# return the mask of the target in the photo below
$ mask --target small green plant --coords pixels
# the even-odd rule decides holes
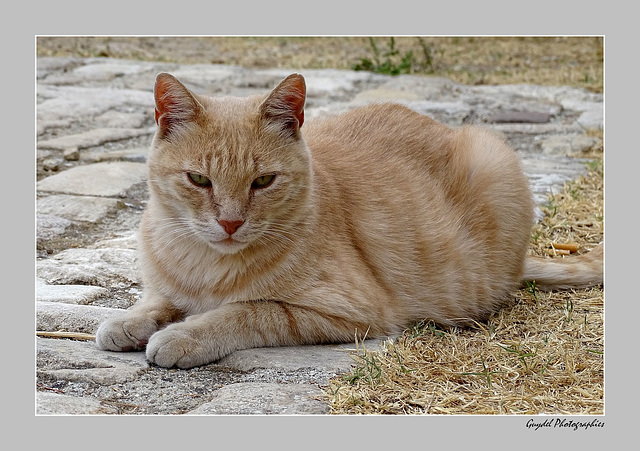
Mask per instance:
[[[507,352],[515,355],[520,361],[523,367],[527,371],[531,371],[533,367],[532,361],[531,363],[529,359],[533,359],[537,356],[538,352],[538,347],[532,352],[524,349],[522,343],[517,345],[507,346],[497,345]]]
[[[492,388],[491,376],[495,374],[504,373],[504,371],[488,371],[485,361],[484,357],[481,357],[481,361],[483,369],[483,371],[479,372],[469,372],[461,373],[461,375],[471,375],[482,376],[486,379],[487,387]]]
[[[547,215],[552,218],[556,216],[558,209],[558,207],[555,200],[551,195],[546,203],[543,208]]]
[[[571,322],[572,315],[574,311],[574,304],[572,300],[568,299],[565,303],[565,307],[564,309],[566,317],[564,321],[568,323]]]
[[[588,170],[600,173],[604,172],[603,171],[603,164],[602,160],[598,159],[594,159],[596,160],[587,161],[586,166]]]
[[[382,370],[375,356],[375,353],[369,353],[365,351],[364,353],[358,356],[361,362],[357,365],[354,368],[350,373],[343,375],[343,380],[353,386],[358,381],[362,379],[366,380],[368,383],[372,384],[380,380],[382,376]]]
[[[526,280],[528,281],[525,281],[526,287],[526,291],[531,294],[536,301],[538,300],[537,295],[536,281],[535,280],[531,281]]]
[[[367,58],[362,58],[359,62],[351,67],[357,71],[364,70],[383,74],[394,75],[414,73],[418,72],[427,73],[431,73],[435,72],[433,58],[433,46],[428,45],[421,39],[417,40],[422,50],[422,61],[415,56],[413,50],[402,53],[396,48],[395,37],[390,37],[388,43],[388,49],[381,51],[378,47],[374,39],[370,37],[369,42],[373,55],[371,59]]]
[[[430,320],[428,321],[423,321],[419,322],[413,326],[410,330],[410,334],[411,338],[415,338],[429,334],[430,335],[434,335],[438,337],[444,338],[448,335],[445,331],[437,327],[434,321]]]

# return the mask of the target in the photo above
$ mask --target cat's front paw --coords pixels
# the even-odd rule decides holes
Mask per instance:
[[[126,315],[109,319],[100,325],[96,333],[96,343],[98,347],[103,350],[118,351],[131,351],[144,349],[147,344],[149,339],[158,329],[157,323],[152,319],[146,317]]]
[[[172,325],[154,334],[149,341],[146,350],[147,360],[159,366],[170,368],[175,366],[184,369],[186,369],[210,363],[222,357],[218,351],[207,342],[201,339],[197,339],[188,328],[184,328],[184,323]]]

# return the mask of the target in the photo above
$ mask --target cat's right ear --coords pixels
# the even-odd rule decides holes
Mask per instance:
[[[165,137],[170,135],[187,123],[195,120],[202,108],[200,104],[189,90],[173,76],[167,73],[160,73],[156,78],[154,89],[155,105],[155,120],[159,128],[160,136]]]
[[[292,74],[285,78],[267,97],[261,105],[261,111],[263,118],[280,132],[287,136],[297,138],[299,130],[304,121],[304,108],[306,97],[306,86],[303,76],[299,74]]]

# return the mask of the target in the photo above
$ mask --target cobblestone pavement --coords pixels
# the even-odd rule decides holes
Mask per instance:
[[[244,95],[267,92],[293,70],[254,70],[224,65],[190,65],[93,58],[38,58],[37,63],[37,331],[46,332],[62,331],[93,334],[102,320],[121,313],[140,297],[141,286],[136,257],[136,229],[147,199],[145,162],[155,126],[152,89],[156,73],[169,71],[197,93]],[[142,352],[114,353],[97,350],[93,341],[58,339],[42,335],[37,338],[37,414],[322,414],[330,411],[322,398],[328,379],[351,368],[355,344],[240,350],[216,363],[189,370],[166,369],[148,365]],[[363,72],[328,70],[304,70],[308,91],[306,118],[336,113],[370,102],[397,101],[452,126],[479,122],[503,133],[521,157],[538,205],[546,201],[546,195],[585,171],[585,160],[579,156],[600,141],[586,131],[603,127],[603,95],[566,87],[516,86],[463,86],[442,78],[418,76],[386,76]],[[379,349],[381,340],[364,342],[366,349]]]

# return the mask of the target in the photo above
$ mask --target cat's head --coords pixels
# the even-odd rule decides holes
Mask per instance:
[[[286,78],[269,95],[243,98],[229,97],[213,98],[194,94],[173,76],[163,73],[157,76],[154,91],[156,105],[155,118],[158,126],[149,160],[149,182],[151,202],[158,202],[167,216],[158,226],[167,230],[167,239],[195,238],[221,253],[232,254],[256,244],[281,246],[294,240],[296,223],[302,221],[311,182],[310,154],[299,132],[304,121],[305,83],[302,75],[294,74]]]

